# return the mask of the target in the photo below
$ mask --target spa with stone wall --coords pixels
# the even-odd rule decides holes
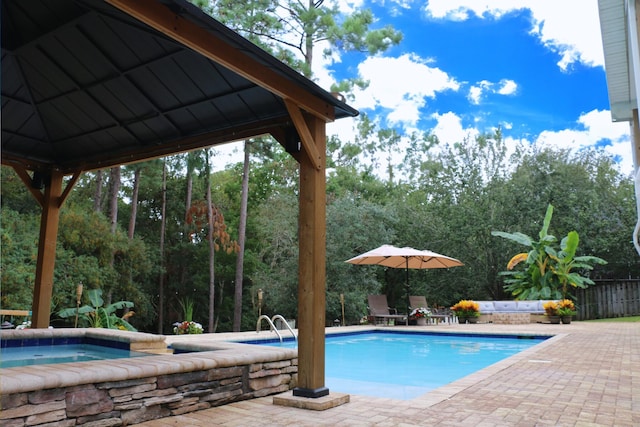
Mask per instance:
[[[56,426],[121,426],[195,411],[232,402],[284,392],[294,387],[297,379],[297,350],[223,342],[217,342],[213,348],[211,344],[180,344],[181,351],[198,351],[189,353],[154,355],[129,359],[117,359],[93,362],[80,362],[55,365],[37,365],[0,369],[0,386],[1,398],[0,425],[7,427],[47,425]],[[148,334],[135,335],[106,331],[106,335],[117,334],[120,341],[124,338],[139,338]],[[41,330],[35,334],[54,332]],[[97,330],[84,330],[92,334]],[[1,338],[6,339],[8,335],[3,333]]]

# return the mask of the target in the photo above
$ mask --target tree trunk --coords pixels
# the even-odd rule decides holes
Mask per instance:
[[[118,197],[120,186],[120,167],[119,166],[111,168],[110,173],[110,210],[109,210],[111,229],[111,233],[115,234],[117,228],[118,208]]]
[[[137,215],[137,208],[139,191],[141,171],[141,167],[136,167],[134,175],[134,183],[132,196],[131,209],[131,213],[128,231],[128,237],[130,240],[134,238],[135,227]]]
[[[121,182],[120,166],[111,168],[110,173],[110,206],[109,210],[110,224],[110,228],[111,234],[115,234],[117,229],[118,211],[118,199]],[[107,289],[105,306],[111,304],[113,293],[113,285],[109,285]],[[110,266],[113,268],[115,260],[115,252],[111,252]]]
[[[237,257],[235,282],[234,305],[234,314],[233,331],[238,333],[241,329],[242,307],[243,283],[243,267],[247,214],[248,196],[250,148],[249,140],[245,140],[244,145],[244,160],[241,199],[238,238],[239,249]]]
[[[163,334],[164,316],[164,260],[165,258],[164,253],[166,218],[166,161],[163,161],[162,184],[161,230],[160,241],[160,272],[158,292],[159,297],[158,304],[158,333]]]
[[[101,212],[102,200],[102,191],[103,171],[99,169],[96,173],[96,184],[94,196],[94,212]]]
[[[215,332],[214,324],[215,304],[215,270],[214,266],[215,256],[214,227],[213,209],[211,197],[211,183],[209,157],[209,153],[207,149],[206,156],[206,199],[207,207],[208,229],[209,257],[209,314],[208,331],[211,333]]]
[[[187,218],[190,210],[192,201],[193,181],[193,176],[194,164],[193,157],[196,155],[194,151],[187,153],[187,158],[186,185],[185,212],[185,226],[186,228],[188,218]]]

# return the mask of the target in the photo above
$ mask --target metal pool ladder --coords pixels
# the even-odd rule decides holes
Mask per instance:
[[[295,333],[284,317],[280,315],[274,315],[271,319],[266,315],[262,315],[258,318],[256,328],[256,332],[259,333],[261,329],[261,322],[263,319],[266,320],[270,327],[270,329],[274,331],[277,335],[281,343],[283,340],[282,336],[274,324],[274,320],[281,320],[287,328],[291,333],[297,343],[297,337]]]

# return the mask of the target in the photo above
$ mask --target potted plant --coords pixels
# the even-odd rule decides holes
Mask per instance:
[[[178,335],[183,334],[203,334],[203,329],[202,325],[196,322],[192,321],[184,321],[182,322],[178,322],[174,323],[174,329],[173,327],[174,334]]]
[[[543,304],[543,308],[551,324],[559,324],[560,322],[560,317],[558,313],[558,303],[555,301],[548,301],[544,303]]]
[[[422,326],[426,325],[427,324],[427,320],[431,315],[431,313],[429,309],[424,307],[419,307],[414,309],[413,309],[410,314],[410,318],[414,320],[416,320],[417,325]]]
[[[461,300],[453,306],[451,308],[455,313],[459,320],[459,323],[477,323],[477,320],[480,315],[480,308],[478,303],[474,301],[470,300]]]
[[[192,320],[194,307],[194,303],[193,299],[189,298],[183,298],[185,299],[179,300],[179,302],[183,311],[183,321],[174,323],[173,326],[174,326],[173,331],[175,335],[184,334],[203,334],[203,328],[201,324],[196,322]]]
[[[557,313],[561,320],[563,324],[570,324],[572,316],[576,314],[575,306],[572,300],[566,299],[562,299],[564,300],[559,301],[557,305]]]

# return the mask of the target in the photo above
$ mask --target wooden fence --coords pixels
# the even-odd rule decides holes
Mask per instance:
[[[577,320],[587,320],[603,318],[610,318],[640,315],[640,280],[636,279],[631,279],[627,280],[597,280],[596,284],[584,289],[578,289],[575,293],[578,307]]]

